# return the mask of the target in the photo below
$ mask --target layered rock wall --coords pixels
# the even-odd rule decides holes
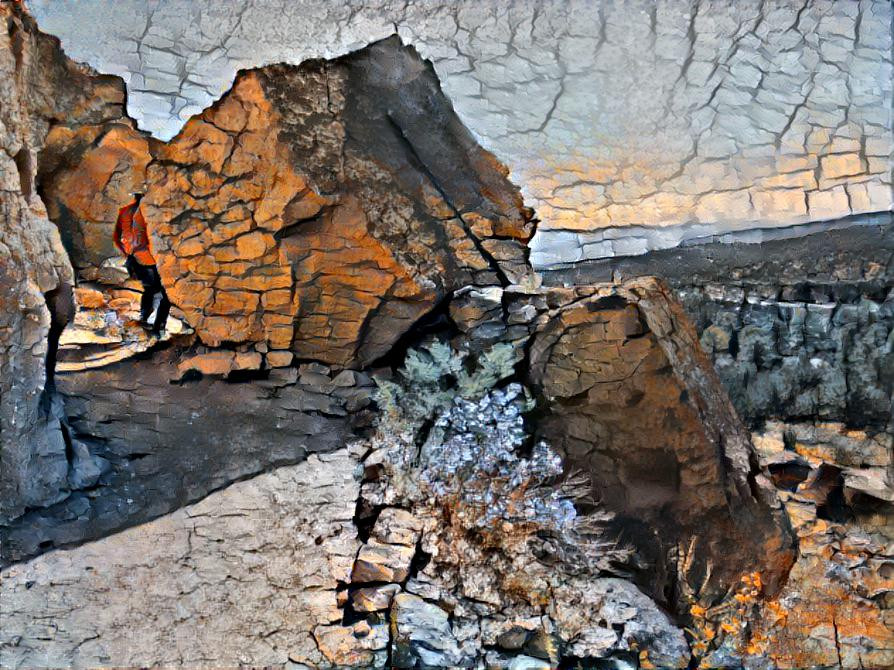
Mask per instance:
[[[703,348],[710,356],[737,409],[754,426],[767,419],[840,421],[856,427],[891,430],[894,410],[894,227],[889,214],[873,225],[813,234],[797,240],[780,240],[754,244],[709,244],[645,255],[641,258],[583,264],[571,270],[546,273],[546,283],[588,283],[599,280],[656,274],[666,279],[674,288],[699,333]]]
[[[116,77],[102,77],[64,58],[56,39],[38,33],[32,18],[6,3],[0,9],[3,27],[0,31],[0,196],[0,414],[3,467],[0,476],[0,523],[19,515],[27,507],[36,506],[64,498],[70,489],[68,456],[64,428],[47,392],[47,355],[72,312],[71,289],[74,279],[69,260],[61,242],[59,230],[50,220],[38,192],[38,170],[49,129],[64,127],[75,133],[123,118],[125,101],[124,88]]]

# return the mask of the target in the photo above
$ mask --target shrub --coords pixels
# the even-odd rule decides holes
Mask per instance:
[[[478,538],[499,544],[501,535],[551,537],[551,552],[591,565],[594,559],[602,567],[618,557],[617,549],[599,539],[602,523],[610,517],[601,513],[578,517],[573,498],[589,490],[588,480],[570,476],[562,487],[552,485],[563,471],[560,457],[544,441],[533,443],[525,428],[524,416],[534,405],[527,390],[517,383],[504,383],[514,372],[517,351],[509,344],[498,344],[473,361],[444,343],[436,342],[408,353],[404,366],[393,381],[379,379],[377,401],[382,411],[372,446],[386,451],[385,466],[390,485],[405,504],[437,507],[455,530],[472,531]],[[583,560],[581,552],[589,554],[589,560]]]

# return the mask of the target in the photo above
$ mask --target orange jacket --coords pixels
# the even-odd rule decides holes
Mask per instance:
[[[120,209],[117,220],[114,233],[114,242],[117,248],[125,255],[133,255],[141,265],[155,265],[156,262],[149,248],[149,239],[146,222],[137,204],[134,201]]]

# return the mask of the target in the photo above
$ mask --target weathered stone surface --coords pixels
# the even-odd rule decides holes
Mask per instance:
[[[738,412],[754,426],[771,417],[782,419],[812,417],[879,429],[888,425],[894,415],[894,236],[891,214],[885,214],[870,225],[814,233],[799,240],[777,240],[751,244],[710,244],[608,263],[584,264],[572,271],[546,274],[545,283],[569,282],[585,284],[610,278],[657,274],[665,279],[675,290],[700,335],[702,346],[708,353]]]
[[[754,443],[759,452],[766,457],[774,453],[778,455],[783,453],[800,456],[812,467],[817,467],[822,463],[832,463],[843,468],[888,467],[894,464],[894,437],[889,433],[851,429],[840,423],[819,422],[815,423],[797,422],[766,421],[763,427],[753,434]]]
[[[617,534],[636,548],[639,566],[650,566],[642,573],[641,584],[656,599],[668,598],[685,611],[686,584],[707,600],[719,598],[747,572],[760,571],[771,593],[782,585],[794,558],[793,540],[768,478],[756,466],[749,438],[698,343],[697,335],[668,289],[651,279],[577,292],[554,290],[544,296],[556,306],[534,321],[526,379],[536,390],[545,411],[535,431],[563,455],[567,468],[586,471],[593,485],[593,499],[616,514]],[[742,553],[741,546],[761,547],[758,551]]]
[[[607,578],[577,582],[573,581],[554,590],[554,600],[550,608],[558,636],[569,643],[562,653],[577,657],[605,657],[618,650],[643,648],[648,650],[647,655],[639,660],[647,660],[658,668],[685,668],[690,656],[689,648],[682,633],[672,628],[666,616],[656,608],[650,599],[625,580]],[[600,621],[600,627],[593,627],[593,621]],[[587,616],[581,616],[582,610]]]
[[[29,511],[0,529],[4,565],[53,548],[80,543],[162,515],[201,498],[224,485],[275,466],[300,462],[311,453],[335,450],[369,422],[362,410],[371,393],[371,382],[358,376],[358,385],[323,388],[301,383],[288,369],[272,372],[267,380],[232,382],[215,376],[180,380],[182,359],[190,360],[190,351],[170,348],[139,360],[132,359],[112,365],[58,376],[57,385],[64,398],[64,415],[72,435],[88,447],[90,454],[109,461],[110,467],[91,491],[75,491],[54,505]],[[349,576],[353,555],[345,571]]]
[[[273,368],[280,367],[286,367],[290,366],[295,356],[289,351],[271,351],[265,354],[265,360],[268,366]]]
[[[26,190],[30,198],[37,178],[81,277],[105,284],[101,297],[85,285],[74,326],[63,333],[56,369],[65,374],[66,410],[43,410],[48,430],[4,444],[4,485],[18,489],[5,500],[3,561],[17,560],[47,548],[79,542],[148,519],[270,465],[296,462],[310,450],[326,450],[368,419],[370,378],[349,370],[330,375],[328,369],[295,383],[294,355],[343,367],[377,360],[418,319],[461,283],[504,284],[527,273],[524,244],[534,229],[504,169],[459,124],[429,65],[394,39],[337,62],[267,68],[242,75],[229,96],[192,121],[168,146],[144,138],[122,114],[123,90],[117,79],[98,77],[69,63],[52,40],[41,37],[43,63],[28,83],[37,92],[20,111],[45,134],[47,117],[57,118]],[[165,337],[156,341],[130,322],[139,283],[127,279],[109,239],[115,216],[128,191],[149,191],[145,206],[162,277],[175,306]],[[57,357],[55,339],[47,346],[48,322],[42,296],[33,296],[39,324],[27,344],[35,382],[28,401],[14,406],[30,415],[15,418],[4,403],[4,418],[26,428],[38,418],[44,356]],[[52,228],[39,240],[62,266],[53,270],[40,249],[22,246],[23,262],[48,265],[35,280],[39,292],[54,291],[63,270],[68,284],[73,278],[64,250]],[[207,347],[194,346],[176,317],[192,322]],[[112,464],[99,479],[84,463],[96,458]],[[98,488],[89,495],[71,493],[70,483],[90,481]],[[31,37],[38,41],[33,23],[19,10],[11,10]],[[240,383],[212,393],[214,382],[203,375]],[[194,485],[178,484],[192,468],[201,471]],[[144,360],[116,367],[137,354]],[[16,44],[8,49],[14,71]],[[39,96],[59,95],[51,105]]]
[[[894,533],[891,501],[863,494],[852,498],[843,495],[847,480],[842,473],[890,472],[893,452],[879,453],[864,433],[823,424],[777,423],[755,437],[762,463],[767,465],[781,489],[786,511],[799,537],[799,556],[782,591],[766,602],[740,599],[749,606],[741,611],[706,614],[714,631],[714,641],[731,664],[743,663],[746,658],[759,659],[777,668],[826,667],[889,667],[894,661],[894,636],[890,622],[890,602],[894,587],[890,574]],[[881,459],[882,466],[861,467],[856,463],[864,457],[869,464]],[[716,652],[704,661],[712,665],[720,658]],[[746,620],[754,622],[746,635],[741,623]],[[695,627],[707,631],[704,622]]]
[[[351,578],[353,583],[374,582],[401,582],[407,578],[411,562],[416,548],[399,545],[384,544],[373,539],[362,547],[355,563]]]
[[[592,264],[546,276],[546,281],[590,282],[600,278],[659,273],[676,289],[737,408],[755,428],[754,444],[785,501],[786,512],[799,537],[799,555],[781,592],[763,605],[748,597],[736,608],[717,611],[693,627],[706,633],[692,645],[698,654],[711,645],[720,649],[702,661],[708,666],[767,663],[770,667],[791,668],[819,666],[864,667],[890,665],[890,530],[892,378],[890,370],[891,292],[894,282],[894,232],[888,215],[867,226],[812,234],[802,239],[728,245],[714,243],[609,263]],[[741,635],[743,621],[756,621],[751,637]]]
[[[384,543],[411,546],[415,546],[418,541],[423,524],[409,511],[397,508],[389,507],[384,509],[379,513],[372,531],[372,536]]]
[[[429,65],[393,38],[336,61],[269,67],[240,74],[227,97],[188,123],[170,143],[159,147],[148,169],[146,208],[162,275],[171,297],[205,344],[263,342],[276,349],[291,349],[298,356],[344,367],[369,363],[387,352],[399,336],[454,289],[469,283],[496,284],[519,280],[527,271],[523,245],[533,232],[519,195],[495,159],[480,148],[454,115]]]
[[[100,266],[106,259],[120,256],[113,242],[114,226],[120,207],[131,201],[131,193],[145,189],[146,168],[150,161],[149,140],[132,127],[131,119],[124,118],[117,122],[75,127],[55,125],[46,137],[46,147],[40,158],[39,177],[42,187],[41,196],[46,204],[49,218],[58,226],[65,246],[76,269]]]
[[[371,626],[365,622],[360,622],[351,626],[320,626],[315,629],[314,636],[320,651],[326,659],[336,667],[361,667],[368,666],[383,667],[386,661],[389,638],[388,628],[386,624]]]
[[[402,668],[425,667],[445,667],[466,665],[459,647],[453,634],[446,611],[414,595],[408,594],[398,594],[394,599],[391,620],[392,635],[394,646],[392,657],[393,667]]]
[[[74,549],[55,551],[2,572],[2,607],[0,611],[0,664],[5,668],[127,666],[221,667],[236,664],[281,666],[289,661],[325,666],[327,648],[316,643],[311,631],[340,619],[336,593],[338,581],[343,580],[358,545],[352,520],[357,487],[350,458],[343,450],[240,482],[158,520]],[[383,648],[388,636],[384,626],[354,640],[358,648]]]
[[[676,0],[525,2],[354,3],[323,0],[283,5],[254,0],[223,6],[213,0],[191,0],[188,14],[176,3],[149,7],[139,0],[95,0],[75,13],[62,2],[30,0],[34,10],[76,58],[125,76],[131,84],[130,108],[142,127],[167,140],[193,115],[221,96],[241,68],[341,54],[396,32],[431,61],[461,119],[509,168],[544,222],[532,249],[535,266],[674,246],[684,239],[744,228],[782,226],[860,212],[891,210],[892,5],[886,0],[787,2]],[[179,40],[187,20],[201,26]]]
[[[351,602],[354,609],[359,612],[371,612],[385,610],[389,609],[392,601],[395,595],[400,592],[401,588],[398,584],[388,584],[383,586],[361,588],[356,590],[351,597]]]
[[[890,401],[889,256],[876,249],[857,264],[831,264],[854,292],[829,310],[811,283],[774,294],[776,308],[799,302],[783,328],[763,315],[738,329],[721,319],[704,327],[703,345],[743,366],[776,365],[766,335],[783,333],[776,346],[784,358],[810,341],[812,367],[843,328],[846,376],[805,394],[809,414],[854,394],[866,432],[825,424],[769,426],[758,442],[802,545],[787,584],[780,584],[793,558],[784,516],[689,326],[664,289],[649,282],[562,291],[508,286],[527,273],[524,248],[530,217],[502,170],[458,125],[426,64],[391,40],[340,60],[241,73],[232,91],[164,146],[145,139],[120,117],[119,87],[109,82],[106,109],[61,110],[64,119],[26,109],[42,133],[48,118],[56,125],[35,169],[33,152],[16,152],[12,164],[30,179],[12,185],[35,208],[34,184],[49,197],[81,276],[113,287],[80,286],[74,326],[61,335],[59,394],[47,394],[51,441],[24,443],[49,464],[37,506],[2,529],[4,563],[148,522],[140,529],[12,566],[3,576],[3,632],[11,631],[1,665],[150,665],[297,664],[301,666],[491,664],[500,668],[637,657],[642,666],[685,667],[693,662],[683,633],[646,593],[604,572],[634,574],[647,592],[689,625],[694,659],[708,665],[890,665],[892,645],[886,631],[890,593],[890,441],[878,429]],[[531,427],[589,474],[592,493],[575,511],[635,550],[629,561],[572,562],[545,537],[528,537],[510,522],[486,537],[450,520],[451,510],[406,503],[381,475],[384,458],[358,443],[350,448],[363,467],[341,453],[287,466],[366,432],[371,382],[358,366],[400,354],[409,326],[438,306],[426,327],[478,351],[501,339],[519,345],[518,377],[533,385],[539,407]],[[714,172],[672,180],[676,196],[619,193],[639,188],[632,172],[610,185],[606,216],[635,217],[637,198],[673,217],[682,202],[703,224],[784,210],[797,217],[885,201],[888,181],[853,182],[884,163],[884,147],[839,124],[840,134],[809,140],[824,146],[751,188],[731,183],[714,194]],[[116,201],[148,173],[154,248],[163,252],[165,278],[205,342],[186,336],[133,343],[117,316],[133,312],[135,292],[90,228],[107,235]],[[703,285],[701,294],[749,309],[771,298],[762,288]],[[609,232],[572,253],[640,253],[652,242]],[[34,28],[15,13],[8,48],[18,70],[27,59],[19,31]],[[25,240],[22,257],[43,267],[45,247]],[[377,521],[355,540],[354,511]],[[29,347],[35,361],[42,356],[44,321]],[[713,153],[726,141],[708,134],[698,145]],[[50,61],[65,64],[56,46],[44,41]],[[822,44],[829,63],[848,58]],[[367,477],[358,506],[355,472]],[[716,90],[719,104],[744,93]],[[141,355],[112,364],[119,350]],[[860,42],[873,32],[860,18]],[[48,247],[68,264],[51,234]]]
[[[75,309],[73,318],[59,336],[57,349],[55,353],[55,373],[59,375],[106,367],[139,355],[152,349],[155,345],[192,332],[178,317],[170,314],[161,337],[149,333],[139,324],[141,291],[131,286],[139,282],[127,282],[128,288],[118,289],[83,283],[74,289]]]
[[[0,449],[3,465],[0,475],[0,523],[19,515],[25,508],[48,504],[67,496],[69,467],[61,418],[52,414],[45,363],[64,324],[72,315],[71,289],[73,273],[56,228],[52,225],[38,193],[39,160],[50,125],[77,127],[120,119],[123,115],[124,91],[118,78],[97,76],[88,69],[65,59],[55,39],[39,33],[33,20],[15,3],[3,3],[0,12],[4,27],[0,34],[0,259],[0,423]]]

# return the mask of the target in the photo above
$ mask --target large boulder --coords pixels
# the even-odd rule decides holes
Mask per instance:
[[[599,285],[575,290],[551,289],[532,301],[542,311],[529,325],[531,336],[527,342],[526,381],[537,390],[542,413],[535,432],[563,454],[566,470],[580,470],[590,476],[594,504],[614,512],[616,538],[635,547],[634,577],[655,598],[677,604],[683,612],[696,597],[709,601],[719,599],[747,573],[759,571],[769,593],[782,585],[796,555],[793,537],[769,479],[757,464],[748,433],[735,412],[679,303],[659,281],[642,279],[619,285]],[[514,298],[520,305],[532,303],[531,297],[521,294]],[[510,310],[520,314],[523,310],[510,295]]]
[[[337,60],[267,67],[240,73],[231,91],[207,111],[189,121],[180,134],[159,150],[148,171],[146,210],[162,276],[171,297],[206,344],[255,342],[293,350],[297,356],[344,367],[366,364],[382,356],[409,327],[455,289],[468,284],[509,284],[527,273],[525,243],[534,231],[517,189],[506,178],[506,170],[477,144],[455,115],[429,63],[394,37]]]

